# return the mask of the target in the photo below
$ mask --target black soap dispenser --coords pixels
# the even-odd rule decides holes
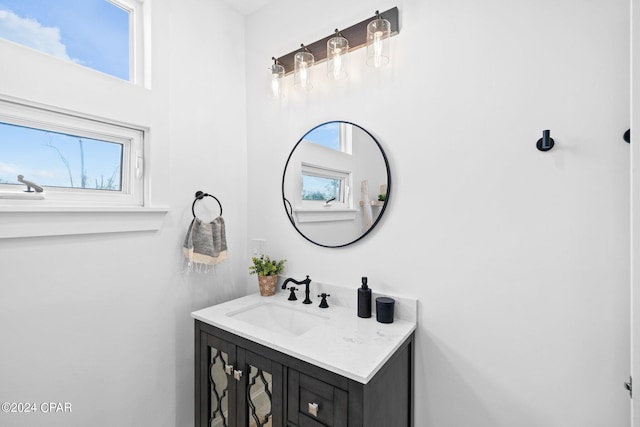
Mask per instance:
[[[367,286],[367,277],[362,277],[362,286],[358,290],[358,317],[365,318],[371,318],[372,297],[372,293],[371,289]]]

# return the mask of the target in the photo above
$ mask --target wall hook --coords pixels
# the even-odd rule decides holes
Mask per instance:
[[[553,139],[553,138],[550,137],[550,130],[543,130],[543,136],[542,138],[538,140],[536,145],[539,151],[548,151],[553,148],[555,143]]]
[[[630,143],[631,141],[630,129],[624,133],[623,138],[625,142]]]

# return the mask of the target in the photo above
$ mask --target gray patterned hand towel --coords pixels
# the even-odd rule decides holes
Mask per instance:
[[[219,263],[227,258],[227,248],[225,226],[223,217],[217,217],[208,224],[195,217],[189,227],[183,246],[183,251],[186,259],[191,263],[207,265],[214,265]]]

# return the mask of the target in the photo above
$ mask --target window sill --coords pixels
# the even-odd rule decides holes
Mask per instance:
[[[109,233],[144,231],[155,231],[161,227],[169,208],[115,207],[89,206],[85,207],[69,206],[0,206],[0,239],[12,238],[75,235]]]
[[[322,222],[339,221],[356,220],[357,209],[339,208],[329,207],[331,208],[323,208],[295,209],[294,211],[298,222],[302,223],[309,222]]]

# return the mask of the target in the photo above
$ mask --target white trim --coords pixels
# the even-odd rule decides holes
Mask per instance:
[[[340,149],[344,154],[352,155],[353,151],[353,136],[352,138],[353,130],[353,126],[342,122],[339,127],[340,143]]]
[[[355,220],[358,210],[356,209],[348,209],[333,207],[331,207],[317,209],[313,208],[308,209],[300,208],[293,209],[296,216],[297,222],[301,223],[314,222],[323,222]]]
[[[152,231],[160,229],[169,208],[66,208],[26,209],[18,207],[8,208],[4,206],[0,212],[0,239],[11,238],[75,235],[143,231]]]

